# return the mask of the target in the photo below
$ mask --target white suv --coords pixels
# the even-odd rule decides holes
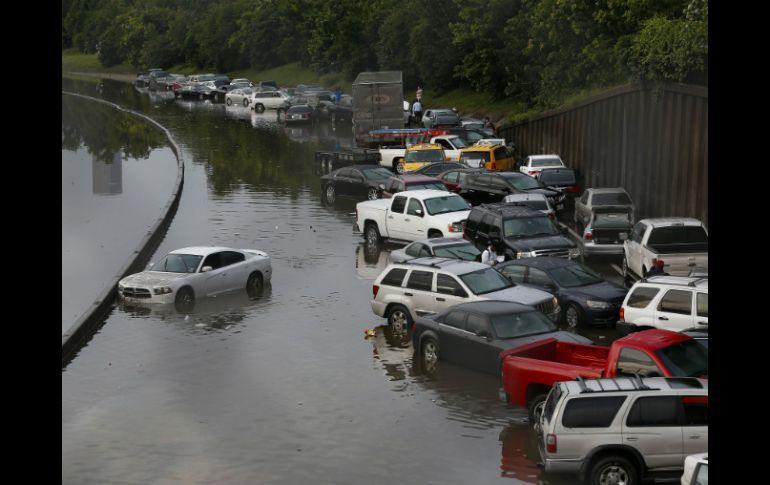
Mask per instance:
[[[620,320],[617,325],[630,331],[634,331],[649,328],[657,328],[675,331],[680,331],[694,327],[708,328],[708,278],[669,276],[654,276],[637,281],[629,291],[620,309]]]
[[[536,178],[544,168],[565,168],[565,166],[559,155],[553,154],[548,155],[532,155],[527,157],[524,163],[520,166],[519,171]]]
[[[682,471],[686,455],[708,451],[708,380],[691,378],[660,378],[618,377],[610,379],[582,380],[579,376],[577,381],[559,382],[554,385],[535,424],[540,456],[546,472],[578,474],[589,485],[619,484],[638,485],[642,477],[652,477],[659,472]]]
[[[533,306],[554,321],[558,319],[560,311],[555,297],[549,293],[536,289],[514,284],[499,272],[488,265],[480,263],[446,258],[418,258],[405,263],[392,263],[378,276],[373,285],[372,310],[376,315],[387,318],[394,331],[403,332],[412,325],[415,316],[422,316],[442,312],[454,305],[473,301],[492,300],[509,301]]]

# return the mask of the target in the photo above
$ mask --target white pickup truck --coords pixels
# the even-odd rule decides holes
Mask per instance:
[[[404,146],[397,146],[395,147],[383,147],[379,148],[381,158],[380,161],[380,165],[391,170],[395,173],[399,173],[398,168],[405,157],[406,147]]]
[[[442,135],[440,136],[435,136],[430,139],[430,143],[440,144],[444,150],[447,160],[458,161],[460,156],[460,151],[469,146],[457,135]]]
[[[361,202],[356,205],[356,219],[354,232],[362,232],[369,245],[376,245],[383,239],[410,241],[435,237],[450,237],[463,238],[463,224],[470,212],[470,205],[459,195],[440,190],[426,189],[420,190],[408,191],[394,195],[392,199],[383,199]]]
[[[628,239],[624,241],[623,277],[628,281],[633,276],[644,277],[653,264],[653,259],[664,260],[663,271],[673,276],[686,276],[693,270],[708,271],[708,232],[702,222],[693,218],[652,218],[641,220],[635,224]]]

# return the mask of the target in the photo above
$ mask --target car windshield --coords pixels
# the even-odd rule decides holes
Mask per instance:
[[[418,151],[409,151],[406,155],[406,162],[428,162],[443,161],[445,158],[443,150],[420,150]]]
[[[562,287],[568,288],[584,286],[598,283],[603,281],[602,277],[587,267],[577,264],[556,268],[550,271],[551,277]]]
[[[504,233],[503,236],[517,238],[543,236],[559,235],[561,233],[557,226],[550,218],[545,216],[541,217],[528,217],[505,220],[503,229]]]
[[[436,197],[424,200],[424,201],[428,214],[434,215],[459,211],[465,211],[470,210],[471,205],[460,196],[452,195],[453,196]],[[442,184],[440,190],[446,190],[446,186]],[[408,190],[413,190],[410,186]],[[435,188],[433,187],[425,187],[428,188]]]
[[[512,287],[515,285],[512,282],[493,268],[487,268],[459,276],[474,294],[479,295],[493,292]]]
[[[506,177],[507,181],[515,188],[519,190],[527,190],[539,188],[543,188],[544,186],[541,182],[534,178],[524,175],[522,176],[514,176]]]
[[[386,169],[382,168],[372,168],[370,169],[363,169],[361,170],[365,178],[369,180],[380,180],[387,179],[392,176],[392,172]]]
[[[552,332],[558,330],[556,326],[551,322],[541,313],[537,311],[529,311],[522,313],[515,313],[491,316],[491,322],[493,327],[498,338],[503,339],[517,338],[532,335]]]
[[[465,152],[461,157],[461,161],[471,160],[478,161],[489,162],[491,158],[490,157],[490,152]]]
[[[533,159],[531,165],[533,167],[538,167],[559,166],[563,166],[562,162],[557,158],[540,158],[538,159]]]
[[[459,136],[457,137],[456,137],[451,140],[455,147],[459,149],[468,147],[470,145],[467,145]]]
[[[154,264],[149,270],[153,271],[179,273],[194,273],[203,257],[199,255],[179,254],[167,254],[164,258]]]
[[[628,195],[622,192],[617,193],[595,193],[592,198],[592,202],[591,202],[593,206],[610,205],[633,205]]]
[[[658,356],[673,376],[682,377],[708,376],[708,350],[694,340],[687,340],[656,351]]]
[[[444,257],[460,259],[470,261],[475,261],[481,252],[470,242],[458,244],[438,247],[434,249],[435,255],[437,257]]]

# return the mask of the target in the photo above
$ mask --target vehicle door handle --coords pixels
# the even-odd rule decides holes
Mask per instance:
[[[413,296],[413,294],[408,292],[405,292],[404,295],[407,296]]]
[[[403,219],[406,221],[410,221],[410,219],[408,218]]]
[[[638,441],[638,438],[636,437],[627,437],[627,441]]]
[[[702,437],[699,435],[692,435],[687,437],[689,438],[687,439],[699,439]]]
[[[393,219],[393,216],[388,216],[389,219]]]
[[[698,321],[697,324],[702,325],[706,325],[707,327],[708,323],[708,322]]]
[[[445,298],[437,297],[436,296],[436,301],[442,301],[442,302],[446,301]]]
[[[658,317],[659,320],[663,320],[666,321],[670,320],[667,318],[669,317],[662,316]]]

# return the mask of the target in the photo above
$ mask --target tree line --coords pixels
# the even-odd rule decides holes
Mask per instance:
[[[515,99],[532,106],[551,106],[568,94],[586,88],[609,86],[634,80],[683,82],[707,84],[708,60],[708,0],[366,0],[62,0],[62,47],[96,54],[104,67],[127,63],[139,69],[183,64],[223,72],[250,68],[261,71],[296,61],[320,74],[334,71],[352,80],[362,70],[401,70],[407,87],[423,86],[438,94],[460,87],[489,94],[496,99]]]

